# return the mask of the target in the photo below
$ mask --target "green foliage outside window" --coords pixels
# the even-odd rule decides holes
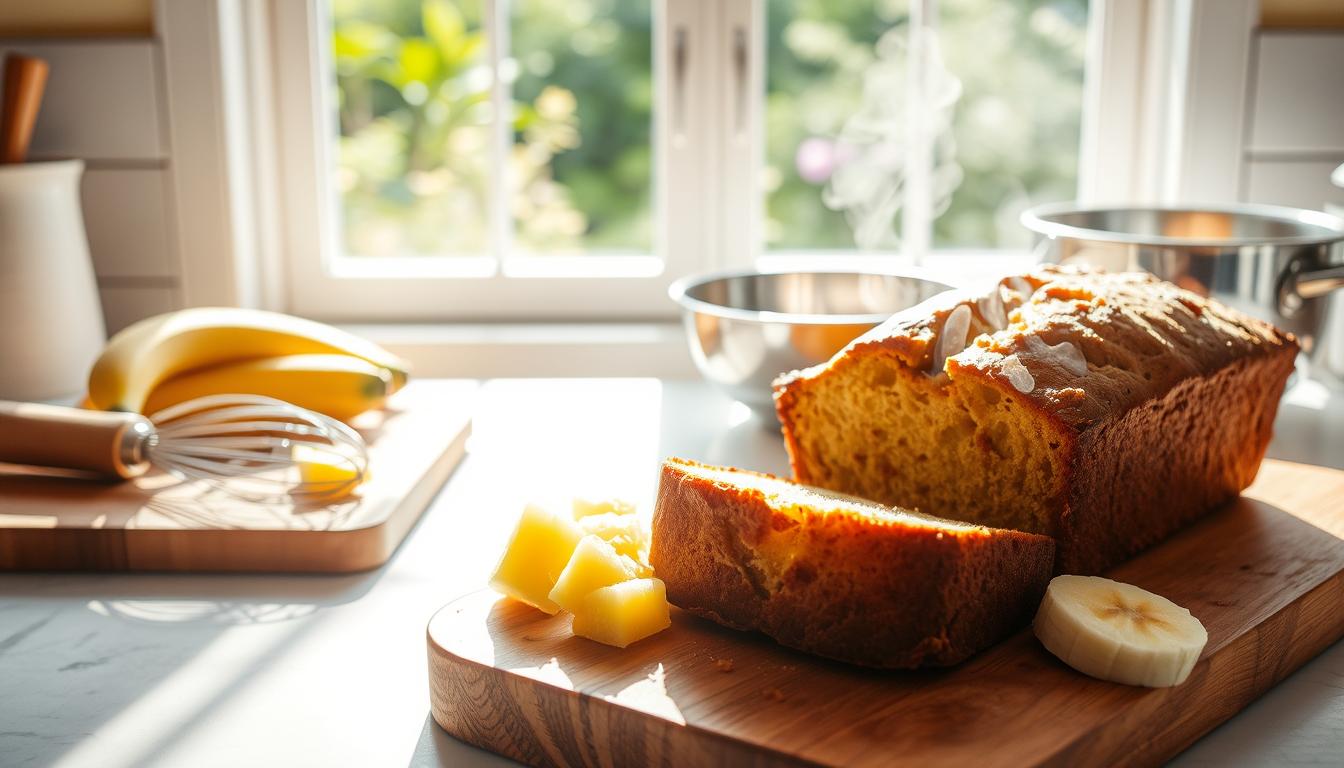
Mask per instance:
[[[506,219],[515,249],[545,253],[649,250],[652,246],[652,14],[648,0],[513,0],[508,28],[509,57],[500,73],[510,84],[507,125],[513,141],[502,159],[510,170],[506,212],[491,212],[494,115],[490,62],[480,0],[331,0],[332,42],[340,136],[336,173],[346,251],[354,255],[449,255],[490,253],[495,214]],[[1015,213],[1029,202],[1073,197],[1079,128],[1086,0],[940,0],[939,22],[944,60],[964,89],[953,120],[956,160],[965,176],[935,226],[935,244],[961,246],[1020,245]],[[761,182],[766,193],[766,248],[853,248],[853,236],[843,216],[822,203],[830,163],[839,162],[832,140],[860,103],[863,72],[877,60],[875,45],[884,33],[906,22],[906,0],[767,0],[766,164]]]

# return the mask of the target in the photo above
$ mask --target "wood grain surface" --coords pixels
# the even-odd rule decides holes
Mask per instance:
[[[385,411],[365,413],[354,422],[370,445],[370,477],[350,499],[325,506],[304,506],[294,503],[256,503],[234,498],[199,482],[186,482],[159,472],[128,482],[103,482],[56,475],[36,476],[31,470],[0,465],[0,570],[103,570],[349,572],[377,567],[387,560],[463,456],[477,385],[468,381],[415,381],[391,399]]]
[[[735,632],[675,610],[671,629],[621,651],[570,635],[567,617],[552,617],[486,591],[450,603],[432,618],[428,630],[432,717],[455,737],[532,765],[977,765],[1152,765],[1169,759],[1344,635],[1344,471],[1266,460],[1255,484],[1236,502],[1108,574],[1158,593],[1190,609],[1207,627],[1210,641],[1187,683],[1171,689],[1143,689],[1094,680],[1069,669],[1043,649],[1027,629],[952,670],[883,673],[832,663],[785,649],[758,635]]]

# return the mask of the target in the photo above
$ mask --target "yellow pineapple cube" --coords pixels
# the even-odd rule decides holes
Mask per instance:
[[[586,535],[580,540],[571,557],[548,596],[550,601],[562,608],[572,612],[582,605],[583,599],[594,590],[634,578],[637,572],[635,563],[625,556],[618,554],[610,544],[595,535]]]
[[[575,497],[572,502],[573,517],[577,520],[594,515],[610,514],[623,515],[633,514],[636,510],[634,504],[624,500],[612,498],[601,499],[581,497]]]
[[[548,596],[584,535],[571,518],[552,512],[540,506],[529,504],[525,508],[490,582],[490,586],[496,590],[550,614],[558,613],[560,607]]]
[[[587,596],[579,610],[575,612],[572,624],[572,633],[606,644],[622,648],[632,643],[670,627],[670,613],[664,583],[657,578],[640,578],[597,589]]]
[[[611,544],[618,553],[626,556],[639,563],[646,563],[649,543],[649,534],[638,515],[630,514],[618,514],[608,512],[579,518],[578,524],[585,533],[596,535]]]

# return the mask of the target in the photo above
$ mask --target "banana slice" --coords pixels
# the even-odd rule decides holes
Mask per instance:
[[[1187,679],[1208,639],[1205,628],[1188,610],[1162,597],[1134,586],[1099,577],[1065,575],[1052,578],[1034,621],[1034,632],[1046,649],[1072,667],[1092,677],[1131,685],[1162,687],[1178,685]]]

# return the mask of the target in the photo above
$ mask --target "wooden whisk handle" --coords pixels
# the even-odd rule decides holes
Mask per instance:
[[[48,75],[49,67],[44,60],[10,53],[5,59],[3,101],[0,110],[0,161],[7,164],[20,163],[25,161]]]
[[[144,438],[154,432],[151,422],[140,414],[97,411],[41,404],[0,401],[0,462],[33,466],[90,471],[110,477],[131,478],[143,473],[149,467],[143,452]]]

